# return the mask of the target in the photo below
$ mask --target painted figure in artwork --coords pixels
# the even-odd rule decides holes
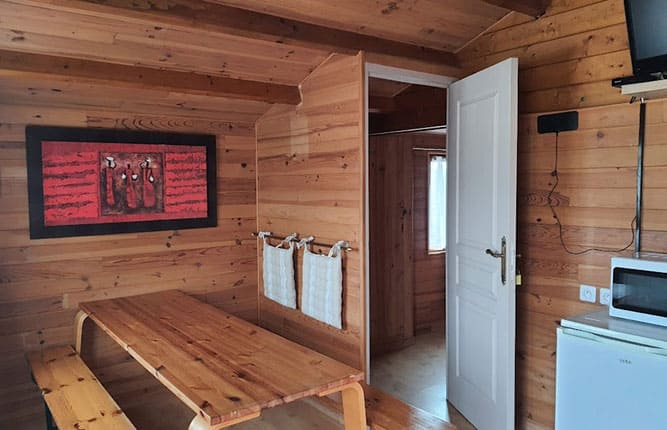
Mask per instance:
[[[143,206],[146,208],[151,208],[156,205],[155,184],[156,179],[153,173],[153,170],[151,166],[151,158],[147,158],[139,165],[142,170],[143,186]]]
[[[115,162],[114,157],[107,156],[105,159],[107,163],[105,170],[105,179],[106,195],[106,199],[107,205],[111,207],[115,205],[115,198],[113,190],[114,182],[114,170],[116,166]]]
[[[127,164],[127,167],[123,173],[122,172],[121,178],[124,182],[125,186],[125,192],[126,204],[129,209],[135,209],[138,207],[136,190],[135,187],[135,183],[138,179],[138,175],[133,171],[130,164]]]

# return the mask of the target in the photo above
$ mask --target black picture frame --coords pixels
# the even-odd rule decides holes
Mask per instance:
[[[102,129],[28,125],[25,130],[26,140],[26,153],[28,180],[28,191],[30,238],[35,239],[145,232],[213,227],[217,226],[217,178],[216,139],[215,135],[173,133],[116,129]],[[84,142],[88,144],[128,144],[193,146],[205,148],[206,158],[206,217],[170,219],[66,225],[45,225],[43,161],[42,156],[42,143],[46,142]]]

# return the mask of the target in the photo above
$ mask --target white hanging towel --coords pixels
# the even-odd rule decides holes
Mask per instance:
[[[295,233],[284,239],[281,243],[274,247],[269,244],[267,238],[271,234],[268,232],[261,232],[257,235],[264,240],[263,247],[263,283],[264,295],[271,300],[289,308],[296,309],[296,293],[293,254],[294,247],[293,240],[298,235]],[[283,248],[283,244],[288,244],[289,248]]]
[[[304,314],[340,329],[342,328],[342,266],[341,247],[347,247],[347,242],[341,241],[333,246],[328,255],[319,255],[311,252],[306,245],[303,263],[303,285],[301,309]]]

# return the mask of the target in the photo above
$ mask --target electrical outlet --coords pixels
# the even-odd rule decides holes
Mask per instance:
[[[581,286],[580,284],[580,301],[588,302],[592,303],[596,303],[596,296],[597,291],[596,287],[582,284]]]
[[[600,290],[599,303],[603,305],[609,305],[611,300],[611,290],[608,288],[601,288]]]

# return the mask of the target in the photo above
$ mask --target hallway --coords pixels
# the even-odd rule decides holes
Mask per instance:
[[[427,334],[417,335],[415,344],[407,348],[372,359],[371,366],[371,385],[380,389],[445,420],[451,421],[460,430],[474,430],[473,426],[452,406],[446,403],[446,358],[444,326]]]

